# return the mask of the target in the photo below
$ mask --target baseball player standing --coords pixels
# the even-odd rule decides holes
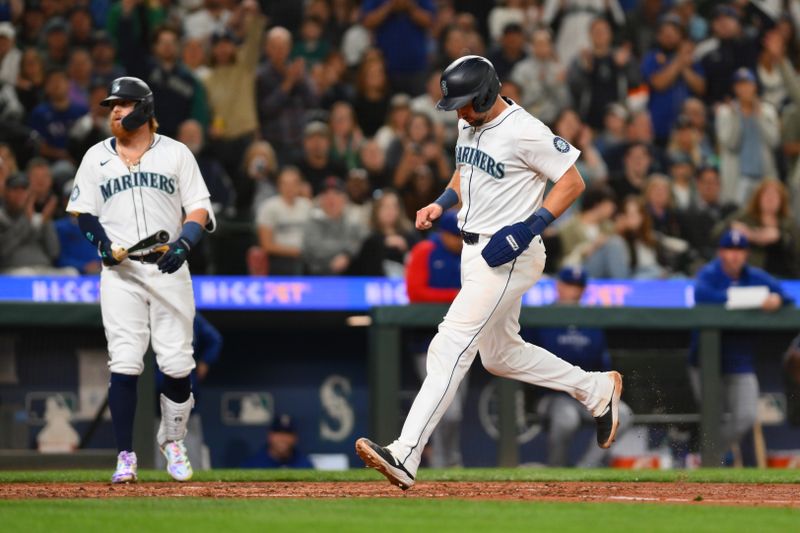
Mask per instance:
[[[100,285],[101,310],[110,359],[109,406],[119,453],[116,471],[112,477],[114,483],[137,481],[137,460],[132,445],[133,422],[137,398],[137,379],[143,370],[143,357],[151,341],[164,380],[160,402],[162,416],[157,437],[160,448],[167,460],[167,470],[174,479],[181,481],[191,479],[192,470],[183,441],[193,403],[189,374],[195,366],[192,350],[194,306],[192,285],[186,259],[189,252],[200,240],[204,230],[213,231],[216,224],[207,189],[192,153],[184,144],[157,133],[153,96],[147,84],[138,78],[123,77],[112,81],[108,97],[101,103],[111,108],[109,119],[113,136],[91,147],[84,156],[78,169],[67,211],[77,216],[81,231],[97,249],[103,263]],[[173,240],[159,249],[127,256],[120,252],[159,230],[166,230]]]
[[[623,381],[619,372],[586,372],[541,348],[523,341],[519,334],[519,317],[522,295],[541,277],[546,256],[540,233],[577,199],[586,186],[574,164],[580,152],[511,100],[499,96],[500,83],[492,64],[481,56],[465,56],[446,67],[441,80],[442,96],[436,107],[445,111],[457,110],[459,133],[456,149],[456,169],[446,190],[436,201],[417,211],[416,228],[424,230],[447,209],[462,201],[458,217],[464,243],[461,261],[462,285],[428,349],[427,376],[409,412],[399,438],[384,448],[365,438],[357,439],[356,451],[369,467],[375,468],[401,489],[412,488],[425,444],[449,404],[479,350],[483,365],[490,373],[569,393],[589,410],[596,421],[598,446],[608,448],[615,438],[619,422],[618,409]],[[555,184],[547,196],[543,197],[548,180]]]

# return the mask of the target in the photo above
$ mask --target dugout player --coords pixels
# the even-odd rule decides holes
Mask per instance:
[[[523,341],[519,334],[519,317],[522,295],[541,277],[546,255],[540,234],[579,197],[586,186],[575,164],[580,152],[515,103],[499,95],[500,83],[492,63],[480,56],[465,56],[453,62],[444,70],[440,84],[443,98],[436,104],[440,110],[457,111],[459,117],[455,172],[443,194],[434,202],[417,211],[416,228],[426,230],[449,208],[462,201],[458,217],[464,243],[461,260],[462,288],[454,300],[429,347],[426,378],[410,410],[399,438],[385,448],[363,437],[356,442],[356,451],[369,467],[379,470],[390,482],[405,490],[413,486],[423,447],[453,399],[457,388],[480,349],[481,362],[490,373],[569,393],[589,410],[597,423],[597,443],[608,449],[617,434],[622,378],[618,372],[587,372],[562,360],[546,350]],[[543,195],[548,181],[554,184],[546,199]]]
[[[604,330],[571,325],[566,327],[539,328],[522,332],[523,338],[551,352],[556,353],[566,361],[588,371],[609,371],[611,363]],[[547,466],[558,467],[567,466],[570,447],[577,432],[583,424],[593,422],[591,415],[578,401],[566,394],[559,392],[552,392],[543,396],[537,406],[547,429]],[[556,283],[557,305],[579,305],[588,281],[588,275],[582,267],[564,267],[558,273]],[[576,467],[598,467],[603,465],[609,450],[590,445],[579,460]],[[620,422],[618,436],[622,435],[631,424],[632,411],[624,402],[619,401]]]
[[[77,216],[81,231],[97,249],[103,263],[100,284],[101,310],[110,359],[109,405],[119,456],[112,483],[137,481],[137,459],[131,442],[136,401],[137,379],[143,370],[143,358],[150,341],[155,352],[157,365],[164,375],[160,404],[162,415],[157,437],[159,446],[167,461],[167,470],[174,479],[184,481],[191,478],[192,470],[183,441],[193,403],[189,374],[195,366],[192,349],[194,306],[192,285],[186,259],[205,231],[214,231],[215,223],[208,192],[193,155],[185,145],[158,133],[152,92],[145,82],[135,77],[121,77],[111,83],[108,96],[101,104],[111,108],[109,119],[113,136],[92,146],[85,154],[78,169],[67,211]],[[158,250],[145,250],[118,261],[113,252],[129,247],[158,230],[168,231],[172,242]]]

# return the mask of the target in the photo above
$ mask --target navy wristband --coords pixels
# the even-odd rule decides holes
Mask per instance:
[[[543,207],[541,207],[535,211],[533,215],[523,222],[531,229],[535,236],[541,234],[547,226],[555,220],[555,216],[550,211]]]
[[[199,223],[192,221],[188,221],[183,226],[179,239],[184,239],[188,244],[191,249],[199,242],[202,237],[203,229]]]
[[[449,187],[433,202],[442,207],[443,211],[446,211],[457,204],[459,200],[457,192]]]
[[[101,242],[110,243],[109,239],[97,216],[86,213],[79,213],[77,217],[80,230],[90,243],[96,246]]]

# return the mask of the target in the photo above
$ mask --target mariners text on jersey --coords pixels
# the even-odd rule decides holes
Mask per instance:
[[[104,183],[99,185],[104,202],[117,193],[136,187],[147,187],[157,189],[172,195],[176,192],[175,179],[159,174],[151,172],[133,172],[133,173],[110,179]]]
[[[490,156],[481,150],[468,146],[460,145],[456,147],[456,163],[461,164],[470,165],[479,168],[488,174],[498,179],[504,178],[505,173],[505,164],[501,162],[497,162]]]

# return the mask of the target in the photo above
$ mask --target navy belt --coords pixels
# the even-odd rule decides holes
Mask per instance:
[[[478,243],[480,235],[476,233],[461,231],[461,233],[464,243],[468,245],[474,245]]]
[[[152,252],[147,254],[142,255],[128,256],[129,259],[135,261],[148,264],[153,264],[157,262],[161,258],[163,254],[160,252]]]

